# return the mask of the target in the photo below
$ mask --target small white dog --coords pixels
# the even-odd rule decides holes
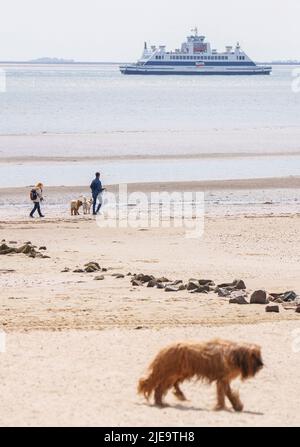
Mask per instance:
[[[90,214],[91,210],[91,208],[93,201],[90,197],[90,199],[88,199],[85,197],[83,197],[82,201],[83,213],[86,214]]]

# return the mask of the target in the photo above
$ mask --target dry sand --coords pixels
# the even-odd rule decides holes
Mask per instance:
[[[95,426],[300,426],[299,403],[299,385],[300,354],[292,351],[293,330],[300,327],[298,322],[274,322],[255,325],[240,325],[208,328],[202,325],[186,328],[149,329],[136,331],[122,328],[107,329],[102,331],[39,332],[9,334],[7,338],[7,354],[1,354],[0,383],[1,404],[0,409],[0,425],[9,426],[58,425]],[[232,385],[239,390],[245,407],[243,414],[230,411],[212,412],[215,402],[215,387],[192,382],[182,385],[189,401],[184,403],[176,401],[170,393],[165,400],[171,407],[160,409],[148,404],[136,394],[137,381],[158,349],[170,341],[190,339],[206,339],[217,336],[238,340],[254,341],[261,344],[266,365],[255,379],[243,383],[237,382]]]
[[[32,259],[22,255],[0,256],[0,269],[12,269],[16,272],[0,273],[1,290],[0,322],[7,335],[7,352],[0,354],[0,425],[191,425],[299,425],[299,378],[300,354],[292,351],[293,331],[300,328],[299,314],[281,307],[279,315],[266,313],[263,305],[233,305],[215,295],[191,295],[186,291],[171,293],[144,287],[132,288],[129,276],[119,280],[111,276],[115,272],[149,273],[157,276],[166,275],[171,279],[208,278],[217,282],[230,281],[237,277],[244,279],[249,290],[264,287],[270,292],[293,290],[300,291],[299,265],[300,255],[299,216],[206,218],[203,239],[186,239],[184,229],[167,228],[153,229],[99,228],[91,217],[25,221],[1,221],[0,238],[20,243],[29,240],[38,246],[46,245],[49,259]],[[161,410],[145,404],[136,394],[136,382],[155,352],[167,342],[184,339],[205,339],[216,336],[237,340],[254,341],[262,345],[266,366],[257,378],[242,385],[241,392],[246,411],[241,414],[211,411],[214,399],[214,387],[190,383],[184,385],[191,402],[176,404],[171,396],[166,400],[175,406]],[[71,271],[91,260],[97,261],[108,270],[103,281],[94,281],[95,274],[76,274]],[[71,273],[61,273],[64,267],[70,267]]]

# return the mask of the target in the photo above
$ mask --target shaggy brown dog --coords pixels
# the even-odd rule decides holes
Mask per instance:
[[[174,344],[161,350],[155,358],[149,367],[149,373],[148,377],[140,379],[138,386],[138,393],[143,394],[148,399],[154,391],[155,405],[163,406],[163,396],[167,393],[169,389],[174,388],[174,394],[180,400],[186,400],[185,396],[179,386],[183,381],[191,379],[194,377],[198,380],[203,380],[209,383],[216,382],[217,390],[217,401],[216,410],[220,410],[225,408],[225,396],[229,399],[235,411],[243,411],[243,405],[240,400],[238,392],[233,392],[230,387],[230,382],[234,379],[240,376],[242,380],[255,376],[256,374],[263,366],[260,347],[256,345],[235,343],[234,342],[219,340],[215,340],[203,343],[180,343]]]
[[[79,209],[83,204],[82,200],[78,199],[79,200],[72,200],[70,203],[71,215],[79,215]]]

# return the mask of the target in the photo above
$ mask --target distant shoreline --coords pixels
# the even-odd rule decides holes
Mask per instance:
[[[113,65],[128,64],[133,62],[128,62],[96,61],[58,61],[54,62],[46,61],[45,62],[41,61],[9,61],[11,60],[5,61],[0,61],[0,66],[5,64],[16,65],[32,65],[36,66],[40,65],[51,66],[55,65],[59,66],[66,65],[70,66],[75,65]],[[300,65],[300,61],[274,61],[276,62],[270,61],[265,62],[254,62],[258,65],[262,65],[266,64],[273,65],[281,65],[285,66],[290,65]]]
[[[71,163],[94,162],[128,161],[140,161],[153,160],[153,161],[176,160],[226,159],[248,158],[275,157],[291,157],[300,156],[300,150],[296,151],[284,152],[269,152],[261,153],[257,152],[225,153],[218,152],[214,153],[206,153],[174,154],[140,154],[112,155],[74,156],[13,156],[9,157],[0,155],[0,164],[4,164],[49,163]]]
[[[146,193],[164,191],[172,192],[177,191],[183,192],[188,191],[229,190],[233,190],[274,189],[291,189],[300,188],[300,177],[294,176],[289,177],[273,178],[244,179],[238,180],[223,180],[201,181],[159,182],[131,183],[127,185],[129,193],[138,191]],[[71,186],[51,186],[47,187],[47,194],[64,194],[89,192],[89,187],[85,185]],[[11,196],[24,195],[24,191],[33,185],[24,187],[12,187],[0,188],[1,195],[6,196]],[[111,192],[118,192],[118,184],[109,184],[105,187]]]

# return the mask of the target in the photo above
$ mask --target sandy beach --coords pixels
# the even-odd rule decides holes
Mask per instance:
[[[249,293],[257,289],[264,289],[270,293],[300,290],[299,269],[299,214],[269,215],[206,216],[204,236],[199,239],[186,239],[184,228],[99,228],[92,216],[74,216],[49,217],[44,220],[2,219],[0,223],[1,239],[16,246],[30,240],[37,247],[46,246],[47,259],[30,258],[24,254],[9,254],[0,257],[1,302],[0,307],[1,328],[6,332],[6,352],[1,354],[0,368],[2,405],[0,411],[0,425],[164,425],[227,425],[299,425],[297,400],[295,390],[299,385],[297,374],[300,358],[293,350],[293,331],[299,328],[299,315],[295,311],[295,303],[281,303],[279,313],[267,313],[264,305],[255,304],[247,305],[229,304],[229,299],[214,294],[192,294],[185,290],[170,293],[146,286],[132,287],[130,274],[141,273],[187,282],[191,278],[208,278],[218,284],[239,278],[245,281]],[[216,337],[255,342],[261,345],[267,366],[256,378],[240,386],[246,412],[238,415],[230,411],[218,413],[212,411],[215,394],[214,387],[189,382],[184,387],[191,401],[184,404],[175,403],[171,394],[167,399],[171,406],[162,410],[147,405],[136,393],[136,382],[155,353],[168,342],[188,339],[201,340]],[[98,273],[73,273],[92,260],[98,262],[103,270],[103,281],[94,280]]]
[[[142,437],[137,440],[135,427],[159,427],[177,435],[198,427],[295,427],[300,425],[300,230],[300,96],[299,23],[300,3],[295,0],[275,5],[270,2],[207,2],[204,6],[195,0],[186,7],[180,2],[87,2],[29,2],[4,2],[1,12],[5,20],[0,32],[4,43],[0,50],[0,427],[101,427],[99,442],[125,445],[132,434],[132,445],[154,442]],[[125,426],[126,437],[108,440],[101,433],[115,433]],[[182,443],[181,436],[165,437],[164,442]]]
[[[234,128],[225,129],[221,127],[185,130],[136,130],[81,133],[52,133],[13,135],[14,134],[0,135],[0,162],[39,162],[72,161],[103,160],[139,158],[157,158],[161,159],[176,158],[228,157],[261,156],[281,154],[290,155],[300,153],[300,147],[299,143],[300,131],[299,126],[263,126],[256,127]]]

